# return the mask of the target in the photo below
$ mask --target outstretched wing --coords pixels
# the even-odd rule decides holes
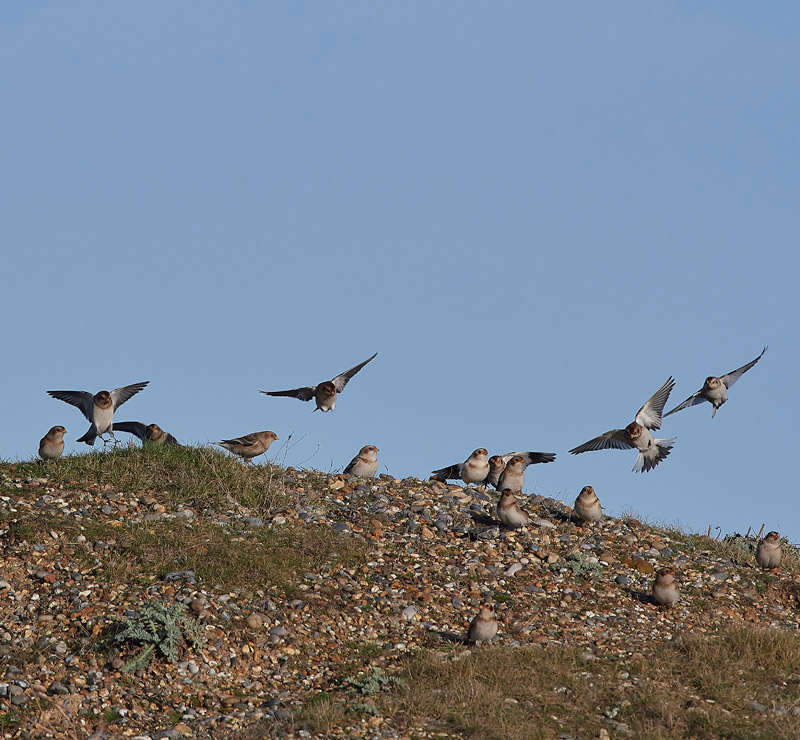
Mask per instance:
[[[89,422],[93,422],[92,413],[94,395],[88,392],[78,391],[47,391],[48,395],[59,400],[61,400],[80,409]]]
[[[261,390],[260,393],[271,396],[289,397],[293,397],[303,401],[309,401],[315,396],[316,386],[311,386],[287,390],[270,392]]]
[[[727,388],[730,388],[739,378],[743,374],[754,366],[759,361],[768,348],[765,346],[760,355],[752,361],[736,370],[735,370],[720,377],[720,379]]]
[[[661,425],[663,409],[675,384],[675,380],[670,376],[667,380],[645,404],[640,408],[635,417],[635,421],[642,426],[648,429],[660,429]]]
[[[553,462],[556,458],[556,453],[548,453],[523,451],[519,452],[508,453],[502,456],[503,461],[507,464],[512,457],[517,456],[522,457],[525,461],[527,465],[541,463],[546,463]]]
[[[113,422],[113,429],[115,432],[119,431],[129,433],[134,435],[144,442],[149,439],[149,430],[147,426],[142,423],[134,421],[129,421],[125,422]]]
[[[433,471],[430,478],[444,482],[448,480],[460,479],[461,475],[461,470],[463,463],[452,465]]]
[[[377,352],[368,359],[335,377],[331,381],[336,389],[337,392],[341,392],[352,377],[377,356]]]
[[[143,389],[148,385],[149,381],[144,381],[115,389],[110,393],[113,406],[115,410],[134,395]]]
[[[664,415],[664,417],[668,416],[676,412],[692,406],[694,406],[704,402],[707,400],[702,393],[702,389],[699,390],[683,402]]]
[[[592,451],[608,449],[630,449],[634,448],[624,430],[620,429],[615,429],[598,436],[589,441],[570,450],[570,454],[579,454],[588,451]]]

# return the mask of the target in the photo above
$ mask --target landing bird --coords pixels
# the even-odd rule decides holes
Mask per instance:
[[[314,397],[316,404],[315,412],[318,409],[324,412],[335,410],[337,396],[345,387],[352,377],[377,356],[377,351],[373,356],[341,374],[328,381],[323,382],[318,385],[280,391],[258,391],[268,396],[284,396],[293,397],[303,401],[309,401]]]
[[[497,506],[497,515],[502,524],[511,529],[517,529],[526,526],[529,522],[529,516],[521,508],[513,492],[509,489],[503,490]]]
[[[489,642],[496,636],[498,629],[498,623],[493,605],[488,603],[482,604],[479,612],[472,621],[468,630],[468,640],[474,643],[485,642]]]
[[[118,388],[110,392],[104,390],[94,394],[83,391],[46,391],[50,396],[63,401],[79,408],[91,425],[88,431],[76,441],[85,442],[89,447],[93,445],[97,436],[102,437],[107,432],[113,439],[114,435],[113,424],[113,417],[115,410],[134,395],[146,387],[150,381],[145,381]]]
[[[62,426],[58,425],[52,427],[40,441],[38,452],[39,456],[45,461],[58,459],[63,454],[64,446],[64,442],[63,437],[67,430]]]
[[[343,470],[344,474],[360,477],[374,477],[378,469],[378,464],[377,453],[380,449],[373,445],[365,445]]]
[[[674,378],[669,377],[659,390],[640,408],[636,415],[635,420],[623,429],[613,429],[569,451],[572,455],[590,451],[609,449],[635,449],[640,451],[633,472],[646,472],[652,469],[670,454],[676,438],[662,439],[654,439],[649,430],[659,430],[661,426],[663,408],[675,384]]]
[[[676,603],[679,598],[679,592],[676,585],[674,577],[674,570],[670,568],[662,568],[657,573],[652,589],[652,595],[654,599],[659,605],[670,606]]]
[[[483,448],[479,448],[463,463],[454,464],[432,472],[431,478],[441,481],[462,479],[465,483],[484,483],[493,485],[497,490],[502,490],[499,486],[500,477],[509,461],[515,457],[521,457],[527,465],[541,463],[548,463],[554,461],[556,457],[556,453],[526,452],[515,452],[493,456],[487,460],[488,452]],[[469,479],[464,478],[465,470],[468,466],[466,473]],[[479,475],[484,475],[479,479],[475,477]]]
[[[589,522],[601,522],[603,517],[601,505],[592,486],[585,486],[581,491],[575,501],[573,508],[577,516],[584,521]]]
[[[771,569],[776,568],[780,565],[782,554],[780,542],[779,532],[771,531],[760,541],[756,549],[755,557],[759,566],[765,569]]]
[[[114,425],[115,430],[132,434],[139,438],[143,443],[148,442],[170,446],[181,446],[173,435],[164,431],[156,424],[143,425],[143,423],[134,421],[128,422],[119,422]]]
[[[272,442],[279,439],[277,435],[271,431],[262,431],[260,432],[252,433],[236,438],[224,440],[216,444],[223,447],[233,454],[243,458],[246,462],[251,462],[253,458],[266,452],[269,448]]]
[[[713,419],[718,409],[727,401],[727,391],[739,378],[759,361],[768,348],[764,347],[761,354],[751,362],[731,372],[719,377],[709,376],[705,380],[702,388],[666,414],[668,416],[676,412],[701,403],[708,400],[713,406],[712,415]]]

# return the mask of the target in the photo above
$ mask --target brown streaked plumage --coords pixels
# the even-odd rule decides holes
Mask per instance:
[[[253,458],[266,452],[274,441],[280,439],[273,431],[262,431],[260,432],[252,433],[236,438],[224,440],[215,444],[223,447],[233,454],[243,458],[246,462],[251,462]]]
[[[501,496],[497,505],[497,515],[502,524],[512,529],[517,529],[528,525],[530,520],[528,514],[521,509],[513,491],[509,489],[502,490]]]
[[[137,437],[144,443],[148,442],[170,446],[181,446],[173,435],[163,430],[156,424],[143,425],[143,423],[134,421],[127,421],[114,423],[114,430],[133,434]]]

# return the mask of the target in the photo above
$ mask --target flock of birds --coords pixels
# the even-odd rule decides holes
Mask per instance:
[[[638,453],[633,472],[649,472],[671,453],[676,438],[656,439],[651,432],[660,429],[663,418],[684,409],[706,402],[712,405],[712,419],[727,400],[727,390],[767,352],[765,346],[760,355],[750,362],[727,374],[707,377],[702,387],[665,415],[663,411],[676,380],[670,377],[637,412],[633,421],[623,428],[610,430],[570,450],[570,454],[609,449],[636,449]],[[530,520],[515,497],[523,490],[525,469],[532,464],[553,462],[557,454],[546,452],[516,452],[490,456],[485,448],[478,448],[463,462],[432,471],[431,478],[440,481],[457,480],[483,487],[493,486],[501,495],[496,509],[498,518],[505,527],[517,529],[527,526]],[[94,394],[84,391],[46,391],[50,396],[77,407],[90,423],[89,429],[77,440],[93,446],[98,436],[107,444],[105,434],[116,442],[114,431],[131,433],[147,444],[179,445],[175,437],[154,424],[146,425],[138,421],[114,422],[114,413],[124,403],[147,386],[149,380]],[[338,395],[355,375],[377,356],[377,351],[371,357],[329,380],[315,385],[277,391],[259,391],[267,396],[292,397],[302,401],[315,401],[317,411],[329,412],[335,409]],[[247,461],[266,452],[278,437],[273,431],[260,431],[215,443]],[[493,605],[484,603],[469,628],[468,637],[473,642],[490,641],[497,634],[497,620]],[[344,469],[343,473],[359,477],[374,477],[378,470],[377,446],[365,445]],[[602,521],[602,508],[593,488],[585,485],[574,502],[574,512],[581,521],[589,523]],[[656,575],[651,595],[658,604],[668,606],[677,602],[679,595],[672,568],[662,568]],[[757,545],[756,560],[761,567],[771,570],[779,566],[782,554],[779,534],[773,531],[768,533]],[[39,456],[45,461],[58,459],[63,454],[65,427],[53,426],[40,441]]]

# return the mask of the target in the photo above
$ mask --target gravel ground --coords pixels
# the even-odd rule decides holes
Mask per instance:
[[[580,526],[564,504],[538,496],[520,497],[533,522],[525,530],[509,531],[493,518],[496,495],[476,488],[385,476],[373,481],[292,469],[280,472],[289,497],[297,505],[257,515],[232,505],[230,511],[169,510],[156,492],[120,493],[107,487],[54,487],[47,478],[15,478],[15,466],[6,464],[0,478],[0,721],[4,738],[228,738],[257,725],[261,736],[312,738],[297,716],[303,704],[320,693],[347,694],[347,681],[382,670],[389,675],[419,648],[441,652],[443,659],[451,659],[468,625],[482,600],[496,603],[501,627],[495,643],[579,645],[587,658],[634,653],[644,645],[712,631],[727,624],[744,623],[797,630],[798,579],[793,566],[771,574],[758,569],[749,550],[755,540],[729,544],[611,518],[599,524]],[[262,528],[326,526],[342,537],[363,541],[367,554],[362,565],[298,573],[294,588],[276,589],[267,584],[229,591],[201,581],[191,571],[145,574],[135,582],[113,585],[103,565],[116,546],[114,538],[25,530],[24,523],[43,510],[74,520],[90,534],[94,523],[115,527],[173,520],[176,527],[192,527],[204,519],[224,527],[247,548],[249,532]],[[166,605],[179,601],[200,624],[207,644],[199,650],[183,645],[174,664],[159,658],[135,673],[120,672],[128,656],[99,649],[109,626],[153,600]],[[324,736],[384,738],[443,736],[442,730],[400,726],[392,718],[352,715],[347,726]],[[674,567],[683,596],[671,610],[655,606],[649,596],[656,568]]]

